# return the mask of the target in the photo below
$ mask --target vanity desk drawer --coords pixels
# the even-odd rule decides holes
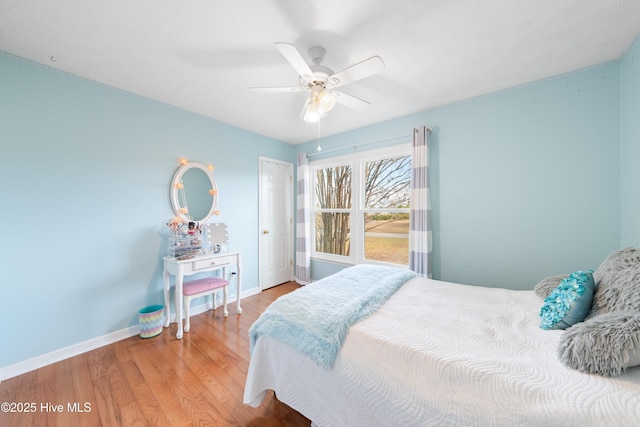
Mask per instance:
[[[192,262],[192,271],[207,269],[214,267],[222,266],[230,264],[232,262],[231,257],[217,257],[215,258],[211,258],[196,260]]]

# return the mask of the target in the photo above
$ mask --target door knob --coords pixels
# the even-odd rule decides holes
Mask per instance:
[[[263,230],[263,234],[269,234],[269,230]]]

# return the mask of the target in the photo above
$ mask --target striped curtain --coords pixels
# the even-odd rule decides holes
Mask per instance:
[[[409,268],[417,273],[419,277],[432,277],[432,244],[431,209],[428,170],[429,159],[428,148],[428,130],[425,125],[413,130],[412,153],[412,171],[409,246]]]
[[[298,156],[296,201],[297,205],[296,216],[296,259],[295,278],[296,282],[302,285],[308,284],[311,280],[310,263],[310,253],[311,249],[310,244],[311,231],[310,212],[311,208],[309,190],[309,183],[310,177],[309,162],[306,153],[299,153]]]

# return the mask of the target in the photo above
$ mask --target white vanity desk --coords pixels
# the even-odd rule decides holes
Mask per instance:
[[[175,278],[175,305],[177,329],[176,338],[180,340],[183,336],[183,286],[184,276],[205,272],[212,272],[221,269],[223,270],[223,277],[227,278],[227,267],[233,265],[237,265],[236,287],[237,293],[236,297],[237,311],[239,315],[242,311],[240,304],[242,252],[224,252],[222,253],[196,256],[190,259],[178,260],[172,257],[164,257],[164,291],[165,309],[166,317],[164,327],[169,327],[170,321],[170,277],[172,274]]]

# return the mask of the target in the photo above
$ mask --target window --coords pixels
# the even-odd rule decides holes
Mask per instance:
[[[407,265],[409,249],[409,220],[411,169],[410,145],[394,146],[389,148],[355,153],[350,155],[310,163],[314,199],[312,208],[315,228],[312,257],[317,258],[352,263],[372,262]]]

